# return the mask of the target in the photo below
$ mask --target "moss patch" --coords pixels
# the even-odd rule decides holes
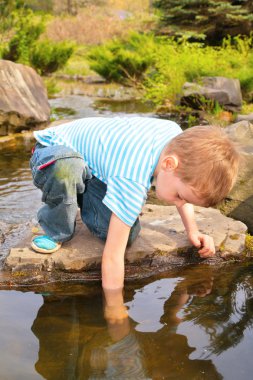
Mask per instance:
[[[253,236],[252,236],[249,234],[247,234],[245,240],[245,250],[244,252],[246,256],[248,256],[253,257]]]
[[[20,271],[15,271],[17,272],[13,272],[12,275],[14,277],[18,277],[16,278],[20,277],[24,277],[28,275],[24,272]]]
[[[161,249],[157,249],[154,251],[154,255],[157,256],[167,256],[168,254],[168,252],[160,250]]]
[[[236,207],[238,207],[241,202],[235,200],[229,199],[227,198],[218,204],[215,208],[219,209],[223,215],[230,216],[231,216],[231,214]]]
[[[219,247],[219,250],[221,253],[225,251],[225,244],[226,243],[222,242]]]
[[[229,238],[232,240],[238,240],[240,236],[239,234],[232,234],[234,235],[229,235]]]

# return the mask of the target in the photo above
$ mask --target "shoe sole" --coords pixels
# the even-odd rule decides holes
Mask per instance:
[[[32,240],[31,245],[32,248],[35,252],[45,254],[49,254],[53,253],[57,251],[61,248],[61,244],[60,243],[56,243],[57,245],[54,249],[48,250],[41,248],[37,247],[33,241]]]

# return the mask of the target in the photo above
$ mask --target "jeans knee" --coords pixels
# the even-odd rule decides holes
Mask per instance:
[[[74,158],[68,158],[60,159],[56,160],[53,167],[52,167],[55,178],[60,181],[71,182],[79,183],[80,182],[84,183],[83,174],[86,173],[86,166],[83,160],[76,158],[72,157]]]

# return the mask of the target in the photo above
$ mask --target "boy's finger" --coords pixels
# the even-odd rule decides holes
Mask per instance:
[[[201,243],[200,239],[196,238],[198,237],[194,237],[192,238],[191,236],[191,242],[194,246],[198,248],[201,247],[202,244]]]
[[[213,256],[215,253],[215,249],[213,244],[211,243],[209,244],[198,251],[201,256]]]
[[[205,257],[210,256],[214,256],[215,252],[213,249],[202,249],[198,251],[201,256],[207,256]]]

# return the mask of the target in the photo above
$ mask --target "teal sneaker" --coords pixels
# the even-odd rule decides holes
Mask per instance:
[[[61,248],[61,243],[58,243],[53,240],[48,236],[44,235],[40,236],[36,236],[32,241],[31,244],[32,249],[36,252],[45,254],[49,254],[55,252]]]

